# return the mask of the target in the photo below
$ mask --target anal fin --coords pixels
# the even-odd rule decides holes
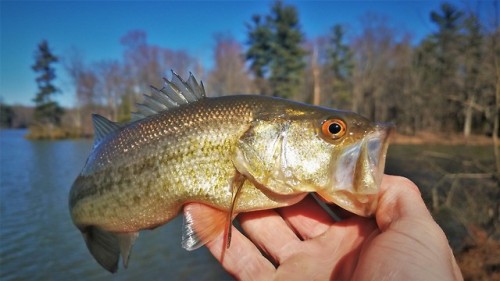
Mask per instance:
[[[128,268],[128,262],[130,255],[132,246],[139,235],[139,232],[132,232],[130,233],[121,233],[117,234],[117,236],[119,243],[120,251],[124,268]]]
[[[88,249],[99,264],[112,273],[115,273],[118,269],[118,265],[120,254],[121,254],[125,269],[127,267],[132,245],[138,236],[138,232],[128,233],[114,233],[106,231],[98,227],[90,226],[85,229],[82,233]]]

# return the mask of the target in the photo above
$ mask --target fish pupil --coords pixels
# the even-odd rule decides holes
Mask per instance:
[[[331,124],[330,124],[328,128],[329,132],[334,135],[338,134],[342,129],[341,125],[335,122]]]

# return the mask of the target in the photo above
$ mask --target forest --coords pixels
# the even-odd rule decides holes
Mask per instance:
[[[1,104],[0,119],[2,127],[29,126],[31,138],[52,138],[87,137],[92,135],[91,113],[99,113],[117,122],[126,122],[143,95],[149,93],[151,85],[161,89],[163,83],[162,78],[170,76],[170,68],[186,78],[191,71],[204,84],[209,96],[237,94],[256,94],[278,96],[329,107],[355,111],[373,120],[394,122],[400,134],[413,135],[420,132],[443,134],[452,133],[466,138],[471,135],[498,136],[500,92],[500,35],[498,1],[490,3],[497,14],[482,19],[474,11],[446,3],[428,15],[428,21],[436,30],[417,43],[412,42],[412,34],[395,27],[382,15],[370,13],[360,19],[362,30],[354,32],[348,24],[333,23],[329,33],[315,38],[309,38],[301,31],[299,14],[296,8],[281,1],[275,1],[267,14],[256,15],[242,23],[248,29],[246,42],[239,42],[229,33],[214,34],[213,67],[208,70],[195,55],[183,50],[175,50],[149,43],[146,30],[132,30],[119,39],[123,49],[122,60],[86,61],[81,50],[74,48],[61,55],[53,54],[48,41],[43,41],[35,48],[33,69],[37,74],[38,93],[34,96],[35,109]],[[75,93],[61,93],[65,95],[75,95],[76,105],[72,108],[62,108],[57,102],[58,89],[54,64],[60,63],[70,78]]]

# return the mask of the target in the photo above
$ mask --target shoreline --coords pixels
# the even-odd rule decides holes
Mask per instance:
[[[395,132],[390,137],[390,144],[403,144],[426,145],[459,145],[482,146],[493,146],[493,138],[482,135],[470,135],[467,139],[462,135],[457,133],[439,134],[435,133],[427,132],[418,133],[414,135],[405,135]]]

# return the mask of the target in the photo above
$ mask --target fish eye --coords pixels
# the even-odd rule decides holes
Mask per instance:
[[[334,140],[336,140],[340,138],[345,134],[346,130],[346,126],[345,122],[339,119],[327,119],[329,120],[324,121],[322,125],[322,133],[326,136]]]

